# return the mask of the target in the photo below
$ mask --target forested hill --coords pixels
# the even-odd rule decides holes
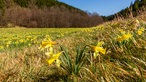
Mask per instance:
[[[0,0],[0,26],[8,26],[8,25],[12,26],[12,25],[16,26],[33,27],[70,27],[88,27],[95,26],[103,22],[102,18],[96,13],[88,13],[83,11],[79,9],[66,4],[62,2],[60,2],[56,0]]]
[[[35,5],[40,8],[48,7],[57,6],[64,6],[69,9],[74,9],[79,10],[79,9],[76,8],[66,4],[58,1],[56,0],[13,0],[15,4],[16,3],[18,5],[20,5],[22,7],[28,7],[32,5]],[[81,11],[82,10],[80,10],[80,11]]]

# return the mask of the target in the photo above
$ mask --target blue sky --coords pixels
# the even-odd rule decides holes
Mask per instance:
[[[106,16],[111,15],[127,7],[132,3],[130,2],[134,2],[136,0],[57,0],[63,2],[75,7],[85,11],[92,12],[90,13],[96,12],[100,15],[102,15]]]

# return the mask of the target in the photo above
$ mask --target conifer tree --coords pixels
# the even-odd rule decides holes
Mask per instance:
[[[0,0],[0,15],[3,15],[4,13],[4,8],[5,4],[4,6],[4,1],[2,0]]]
[[[143,6],[146,5],[146,0],[141,0],[141,2]]]
[[[14,0],[14,2],[15,2],[22,7],[27,7],[30,1],[31,0]]]
[[[135,2],[133,6],[133,10],[135,11],[139,9],[139,0],[135,0]]]

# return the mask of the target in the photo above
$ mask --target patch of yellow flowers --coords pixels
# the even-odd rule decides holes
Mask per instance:
[[[59,67],[60,67],[61,61],[59,60],[59,56],[63,53],[61,52],[60,52],[56,54],[54,54],[53,50],[53,46],[57,44],[56,42],[52,41],[50,37],[49,36],[48,40],[44,41],[42,41],[42,43],[39,48],[41,50],[47,49],[47,53],[46,51],[45,54],[48,58],[47,60],[49,66],[50,65],[54,62],[56,61],[56,65]]]
[[[132,38],[133,35],[129,32],[127,34],[123,29],[119,29],[119,30],[122,35],[117,35],[119,36],[115,39],[119,42],[121,42],[125,40],[130,40],[128,39]],[[142,27],[138,29],[137,32],[138,35],[142,35],[142,33],[146,30],[144,29],[146,28]],[[138,19],[137,22],[139,22]]]

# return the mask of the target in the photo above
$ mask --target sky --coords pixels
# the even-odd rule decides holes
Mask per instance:
[[[131,2],[133,2],[136,0],[59,0],[57,1],[63,2],[72,6],[80,9],[86,11],[93,13],[94,12],[98,13],[99,15],[106,16],[111,15],[117,12],[118,12],[123,9],[129,6],[130,6]]]

